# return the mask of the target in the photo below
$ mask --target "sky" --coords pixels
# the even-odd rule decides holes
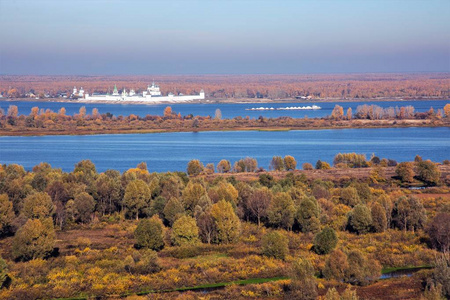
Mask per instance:
[[[21,75],[130,75],[163,74],[278,74],[388,72],[450,72],[450,0],[273,0],[179,0],[149,1],[77,0],[0,0],[0,74]]]

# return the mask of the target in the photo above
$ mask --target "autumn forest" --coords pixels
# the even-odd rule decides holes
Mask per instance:
[[[450,79],[447,73],[420,73],[416,74],[344,74],[280,75],[193,75],[125,76],[22,76],[4,75],[0,76],[0,93],[3,97],[18,98],[24,98],[31,95],[42,98],[47,97],[70,96],[73,86],[82,87],[89,93],[111,93],[115,84],[119,88],[135,89],[136,93],[142,91],[154,80],[161,84],[161,88],[164,95],[170,92],[176,94],[181,93],[185,94],[198,93],[201,89],[205,90],[208,99],[240,99],[247,98],[290,99],[300,96],[324,99],[330,98],[335,99],[412,98],[430,98],[447,99],[450,95]]]

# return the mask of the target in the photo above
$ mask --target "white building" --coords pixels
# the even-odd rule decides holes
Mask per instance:
[[[74,85],[73,91],[71,97],[72,98],[83,98],[84,96],[84,89],[81,87],[79,91],[78,91],[76,87]]]
[[[147,90],[143,91],[142,95],[137,95],[133,89],[128,92],[124,88],[120,94],[115,84],[113,93],[110,95],[108,94],[104,95],[91,95],[83,91],[84,95],[84,99],[79,99],[86,101],[107,101],[130,102],[148,102],[152,103],[165,102],[184,102],[196,100],[200,100],[205,99],[205,94],[202,89],[198,95],[174,95],[173,93],[169,93],[167,96],[163,96],[160,90],[160,87],[153,82],[152,86],[148,85]]]

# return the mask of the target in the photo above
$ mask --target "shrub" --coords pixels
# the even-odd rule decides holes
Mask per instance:
[[[305,170],[312,170],[314,169],[312,165],[313,164],[307,163],[303,163],[302,165],[302,169]]]
[[[331,165],[330,167],[329,163],[319,160],[316,163],[316,167],[314,168],[319,169],[331,169]]]
[[[151,249],[157,251],[161,250],[164,246],[163,233],[163,225],[161,220],[156,216],[151,217],[153,218],[148,219],[144,219],[140,220],[138,225],[134,233],[135,238],[137,246],[141,248],[146,248]]]
[[[338,153],[335,157],[333,163],[336,167],[338,164],[342,164],[346,165],[351,168],[361,168],[368,167],[368,165],[366,157],[364,154],[350,153]]]
[[[347,255],[340,250],[336,249],[329,255],[325,263],[325,268],[324,266],[323,274],[326,279],[334,279],[340,281],[344,279],[346,270],[348,269],[348,264]]]
[[[263,174],[259,175],[259,182],[264,186],[270,188],[272,187],[274,183],[274,179],[272,175],[268,174],[264,173],[266,174]]]
[[[156,252],[152,250],[148,249],[147,250],[135,251],[124,259],[124,269],[128,272],[135,274],[143,274],[143,275],[157,272],[161,270],[158,260],[158,256]]]
[[[440,176],[441,174],[436,164],[430,161],[422,161],[417,164],[417,171],[418,175],[417,175],[419,179],[431,185],[435,185],[439,183]]]
[[[55,233],[52,221],[49,217],[45,219],[29,219],[17,232],[13,240],[13,254],[16,259],[28,260],[38,258],[43,258],[49,255],[53,251],[55,242]]]
[[[290,287],[291,293],[290,298],[294,299],[298,299],[311,300],[316,299],[317,295],[317,289],[316,280],[314,276],[314,269],[312,264],[309,260],[305,259],[299,259],[293,263],[290,272],[291,282]]]
[[[362,285],[366,285],[372,280],[378,279],[381,274],[381,266],[378,261],[375,260],[369,261],[366,256],[364,256],[362,252],[358,250],[352,250],[348,255],[347,260],[349,265],[346,271],[345,281],[352,284]]]
[[[286,236],[281,233],[277,231],[273,231],[263,236],[262,243],[262,253],[266,256],[284,260],[289,251],[288,244],[288,240]]]
[[[325,227],[322,231],[317,234],[316,235],[314,239],[314,251],[318,254],[327,254],[336,247],[336,246],[338,242],[338,238],[336,233],[335,230],[329,227]]]
[[[191,217],[187,216],[182,216],[176,220],[173,225],[172,228],[171,238],[172,244],[176,246],[193,245],[197,244],[199,241],[199,231],[195,219]]]

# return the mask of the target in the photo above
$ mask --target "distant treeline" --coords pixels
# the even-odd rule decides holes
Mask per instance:
[[[128,116],[115,116],[110,113],[100,114],[96,107],[89,115],[84,106],[80,108],[78,113],[67,115],[64,106],[58,112],[33,107],[28,115],[20,115],[17,106],[11,104],[6,113],[0,108],[0,130],[5,134],[30,134],[39,133],[44,134],[81,133],[88,132],[92,133],[115,132],[121,133],[143,131],[193,131],[216,130],[230,130],[268,128],[304,129],[311,128],[328,128],[335,127],[339,128],[360,127],[425,126],[447,126],[450,120],[450,104],[446,104],[444,108],[435,110],[431,108],[426,112],[415,112],[413,106],[382,108],[376,105],[364,105],[358,106],[354,114],[350,107],[345,113],[340,105],[336,105],[330,116],[319,118],[293,118],[289,117],[267,118],[263,117],[253,118],[238,116],[232,119],[222,119],[221,110],[217,109],[214,116],[195,116],[191,114],[184,116],[172,111],[171,107],[166,107],[162,116],[156,115],[147,115],[143,117],[132,114]],[[424,120],[424,122],[400,123],[401,120]],[[375,122],[378,120],[386,120],[390,122]],[[374,122],[366,122],[370,119]]]
[[[227,75],[153,76],[16,76],[6,75],[0,76],[0,93],[5,97],[15,98],[26,97],[48,97],[71,96],[73,86],[82,87],[89,93],[105,93],[112,90],[115,84],[119,88],[133,89],[137,92],[142,92],[155,77],[160,84],[163,95],[171,92],[175,94],[181,93],[185,94],[198,93],[201,89],[205,90],[207,98],[260,98],[279,99],[299,97],[326,98],[346,99],[371,98],[408,97],[412,98],[427,97],[448,98],[450,94],[450,76],[446,73],[433,73],[429,74],[336,74],[326,75],[322,74],[308,75]]]

